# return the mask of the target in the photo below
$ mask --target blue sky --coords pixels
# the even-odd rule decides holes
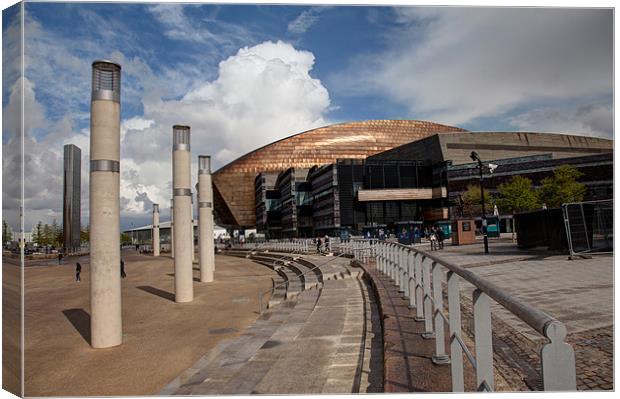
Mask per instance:
[[[25,146],[31,150],[25,187],[27,229],[38,220],[61,219],[62,144],[73,143],[82,148],[84,165],[88,157],[90,63],[96,59],[111,59],[122,64],[122,167],[121,198],[123,227],[148,222],[152,202],[160,203],[165,217],[170,195],[170,158],[171,124],[191,124],[193,154],[212,154],[215,169],[257,147],[298,132],[333,123],[369,119],[420,119],[455,125],[472,130],[542,131],[613,137],[612,39],[612,11],[603,9],[532,9],[315,6],[43,3],[26,3],[25,43],[26,71],[23,82],[27,116]],[[3,115],[3,163],[9,163],[15,128],[8,114],[16,108],[18,19],[15,8],[3,11]],[[87,221],[88,169],[83,165],[83,223]],[[14,190],[3,189],[3,208],[10,209],[15,203]]]

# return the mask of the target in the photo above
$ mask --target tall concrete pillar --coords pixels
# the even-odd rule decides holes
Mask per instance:
[[[174,258],[174,206],[174,199],[171,199],[170,206],[170,243],[171,257]]]
[[[174,254],[175,276],[175,302],[189,302],[193,300],[193,277],[192,254],[191,211],[191,189],[190,130],[190,126],[174,125],[173,130],[173,184],[174,206]]]
[[[94,61],[92,67],[90,162],[89,207],[90,241],[90,311],[91,345],[95,348],[105,348],[122,344],[122,317],[120,263],[120,146],[120,81],[121,65],[108,61]]]
[[[200,282],[212,282],[214,279],[215,264],[214,259],[214,246],[213,233],[214,227],[212,206],[213,200],[210,161],[210,156],[199,156],[198,161],[199,168],[198,175],[198,202],[199,244]]]
[[[160,230],[159,223],[160,225],[159,210],[159,204],[153,204],[152,238],[153,256],[160,256]]]

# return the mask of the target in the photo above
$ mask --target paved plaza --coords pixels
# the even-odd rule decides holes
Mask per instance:
[[[195,299],[192,303],[180,304],[174,302],[173,260],[166,256],[158,258],[138,254],[134,251],[122,251],[128,278],[122,279],[123,311],[123,345],[107,349],[92,349],[89,344],[89,267],[87,258],[82,259],[82,282],[74,282],[75,263],[62,265],[25,267],[26,286],[25,351],[26,371],[25,380],[26,396],[152,395],[157,393],[168,383],[221,341],[238,335],[257,318],[258,292],[270,288],[274,272],[248,260],[217,256],[215,283],[194,283]],[[5,263],[4,268],[18,268]],[[195,277],[199,273],[195,264]]]
[[[123,281],[123,344],[119,347],[95,350],[89,346],[89,257],[79,258],[83,266],[82,282],[74,282],[75,259],[65,259],[63,266],[51,261],[32,261],[25,267],[26,319],[26,396],[150,395],[155,394],[200,395],[208,394],[381,392],[399,390],[400,363],[385,358],[385,347],[396,353],[385,337],[403,339],[407,334],[394,330],[385,318],[388,308],[380,309],[374,290],[362,278],[362,269],[350,265],[350,259],[312,255],[300,257],[282,253],[255,253],[250,260],[246,251],[228,251],[229,256],[217,255],[215,283],[198,283],[198,266],[194,264],[196,300],[187,304],[174,303],[173,260],[166,256],[156,258],[127,250],[123,251],[128,276]],[[482,254],[482,245],[446,246],[437,255],[486,278],[513,295],[563,322],[568,330],[568,341],[575,348],[578,390],[613,389],[613,257],[605,254],[588,259],[567,260],[567,256],[542,250],[520,250],[508,240],[490,242],[490,255]],[[492,300],[493,340],[497,389],[501,391],[541,390],[539,350],[545,339]],[[434,367],[424,353],[433,354],[432,341],[405,341],[402,348],[421,358],[406,366],[424,375]],[[449,375],[440,374],[429,380],[413,380],[406,383],[424,390],[450,390]],[[464,332],[472,333],[471,285],[461,280]],[[263,315],[259,314],[258,296],[282,278],[289,281],[285,293],[264,298]],[[17,266],[7,262],[3,265],[5,293],[18,276]],[[388,278],[377,277],[386,285],[382,293],[395,291],[393,302],[400,299]],[[320,263],[322,267],[314,273],[304,273]]]
[[[578,389],[613,389],[613,257],[609,255],[598,255],[588,259],[567,260],[567,255],[550,252],[542,249],[530,250],[519,250],[513,242],[491,240],[489,255],[483,254],[482,243],[465,246],[446,246],[443,250],[434,252],[442,258],[460,265],[479,275],[484,277],[523,301],[549,314],[565,324],[568,332],[568,342],[572,344],[576,354],[577,381]],[[531,389],[539,388],[540,382],[538,376],[539,363],[538,350],[545,339],[526,324],[491,300],[494,320],[494,344],[498,353],[509,353],[510,362],[498,358],[499,368],[504,367],[507,374],[516,371]],[[462,282],[464,305],[471,305],[471,292],[473,288],[470,284]],[[520,385],[517,378],[512,378],[516,388]]]

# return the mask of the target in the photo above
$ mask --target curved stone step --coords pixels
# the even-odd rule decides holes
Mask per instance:
[[[252,259],[277,259],[282,265],[291,269],[299,276],[303,283],[304,290],[315,288],[322,283],[322,274],[319,268],[315,268],[315,265],[308,261],[304,261],[303,257],[293,256],[282,256],[278,254],[263,254],[258,254],[252,255]]]

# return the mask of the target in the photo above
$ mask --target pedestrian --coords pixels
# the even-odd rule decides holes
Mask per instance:
[[[75,270],[76,275],[75,280],[76,278],[76,282],[80,282],[81,280],[80,274],[81,272],[81,264],[78,262],[76,262],[76,272]]]
[[[124,278],[126,277],[125,269],[124,264],[124,262],[121,258],[120,267],[121,277]]]
[[[62,252],[59,251],[58,254],[58,263],[59,265],[62,264],[62,259],[63,257]]]
[[[136,244],[135,247],[136,252],[140,251],[139,250],[139,244]]]
[[[440,228],[442,227],[437,226],[436,230],[436,234],[437,236],[439,249],[443,249],[443,243],[445,236],[443,230]]]
[[[322,240],[319,236],[316,241],[317,253],[321,253]]]
[[[434,229],[431,229],[428,234],[431,246],[431,251],[433,251],[437,249],[437,238],[433,230]]]
[[[329,252],[330,248],[330,243],[329,236],[327,235],[325,235],[325,239],[324,240],[325,244],[325,248],[326,252]]]

